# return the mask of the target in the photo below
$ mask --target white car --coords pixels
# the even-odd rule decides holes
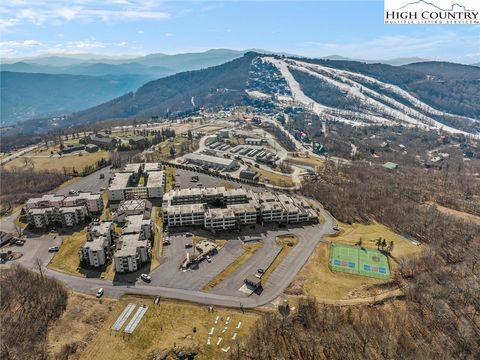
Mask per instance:
[[[208,263],[209,261],[209,264],[212,260],[210,256],[208,255],[206,255],[206,259]]]
[[[151,276],[147,274],[141,274],[141,279],[147,282],[150,282],[151,280]]]
[[[96,296],[98,298],[102,297],[104,293],[104,290],[105,289],[101,288],[97,291]]]
[[[59,247],[57,246],[51,246],[53,247],[49,247],[48,251],[51,252],[57,252],[59,251]]]

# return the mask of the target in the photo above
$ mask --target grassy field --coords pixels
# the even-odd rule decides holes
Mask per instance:
[[[185,136],[177,135],[173,141],[164,141],[159,145],[158,149],[162,157],[166,160],[170,158],[170,148],[173,146],[175,150],[175,157],[180,156],[182,146],[186,147],[189,141]],[[199,141],[197,139],[193,139],[190,143],[189,150],[186,150],[186,152],[192,152],[198,149],[199,145]]]
[[[58,234],[63,237],[63,241],[58,252],[57,252],[48,266],[51,269],[77,276],[88,277],[100,277],[109,279],[113,279],[115,275],[113,263],[111,263],[104,269],[96,271],[97,270],[89,270],[81,268],[78,252],[85,240],[87,228],[85,227],[78,229],[68,229],[66,233],[64,229]]]
[[[258,250],[264,245],[260,242],[250,242],[252,243],[247,243],[243,245],[245,252],[236,259],[220,273],[209,282],[203,289],[204,291],[208,291],[212,289],[237,270]]]
[[[61,170],[65,168],[71,171],[74,167],[77,171],[82,171],[87,166],[96,164],[102,158],[108,159],[108,151],[99,151],[95,153],[79,154],[66,155],[62,157],[46,155],[48,157],[42,157],[24,156],[32,160],[35,171],[36,170]],[[20,157],[9,162],[3,166],[7,169],[11,169],[15,167],[18,169],[27,169],[31,166],[29,164],[25,164],[24,157]]]
[[[194,359],[222,359],[229,355],[220,349],[234,345],[233,334],[237,333],[236,340],[242,340],[249,334],[249,330],[258,318],[258,314],[254,312],[242,312],[238,310],[220,308],[216,307],[213,313],[208,312],[208,306],[170,300],[162,299],[159,306],[154,305],[152,299],[147,297],[143,298],[130,296],[120,299],[101,329],[82,354],[81,359],[91,359],[104,360],[121,358],[126,359],[152,359],[154,354],[171,350],[175,345],[177,349],[194,350],[199,354]],[[124,325],[120,332],[111,331],[111,327],[128,303],[134,303],[138,305],[146,304],[148,309],[145,315],[135,330],[131,335],[123,333]],[[213,326],[215,332],[211,336],[211,344],[207,345],[208,334]],[[220,346],[216,345],[219,335],[222,339]],[[240,329],[235,329],[239,321],[241,321]],[[225,324],[227,317],[231,317],[229,323]],[[225,333],[221,333],[224,327],[228,327]],[[214,323],[218,316],[218,324]]]
[[[351,294],[357,292],[361,287],[380,284],[386,282],[384,280],[353,275],[331,271],[328,265],[329,261],[329,244],[321,243],[317,247],[307,263],[287,290],[290,294],[314,296],[320,299],[336,300],[348,298]],[[385,238],[389,241],[394,241],[395,246],[392,255],[399,258],[416,254],[421,251],[421,247],[415,246],[409,241],[399,236],[383,225],[377,224],[371,224],[367,225],[359,224],[348,225],[344,224],[339,224],[341,230],[337,235],[326,238],[336,242],[350,245],[355,244],[362,236],[363,246],[368,247],[375,247],[374,243],[369,240],[380,237]],[[390,261],[392,271],[396,266],[396,262]]]
[[[66,359],[65,354],[68,350],[66,349],[72,349],[71,354],[67,359],[77,359],[79,355],[93,339],[100,328],[104,325],[104,321],[109,317],[115,306],[118,301],[106,298],[99,300],[94,297],[72,292],[69,292],[68,303],[65,311],[62,315],[49,329],[47,336],[47,348],[48,358],[53,359]]]
[[[295,185],[291,177],[289,176],[279,174],[266,170],[252,166],[248,166],[248,170],[255,171],[257,172],[260,177],[260,181],[269,183],[276,186],[286,187],[290,187]]]
[[[165,192],[167,192],[173,189],[175,184],[175,176],[176,170],[174,167],[168,166],[169,167],[165,167]]]
[[[155,208],[154,229],[154,238],[152,251],[151,270],[157,268],[160,264],[157,258],[157,254],[162,257],[163,247],[163,225],[161,215],[161,208],[157,207]]]

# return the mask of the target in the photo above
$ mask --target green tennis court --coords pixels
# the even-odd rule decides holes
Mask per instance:
[[[376,249],[363,248],[356,246],[332,243],[330,249],[330,253],[329,266],[331,270],[370,277],[384,279],[388,279],[390,276],[389,266],[387,257]]]

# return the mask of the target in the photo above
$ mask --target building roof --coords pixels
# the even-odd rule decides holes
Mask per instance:
[[[183,214],[201,213],[205,213],[205,205],[203,204],[186,204],[182,205],[172,205],[167,207],[167,211],[168,215]]]
[[[258,177],[257,172],[255,171],[243,170],[241,171],[240,172],[240,178],[250,179],[254,179],[254,178]]]
[[[137,247],[145,247],[148,245],[148,241],[142,239],[138,233],[132,233],[130,234],[125,234],[121,236],[119,242],[120,246],[115,252],[115,256],[124,257],[129,256],[136,257],[137,253]]]
[[[142,141],[146,141],[147,140],[146,137],[142,136],[134,136],[130,138],[129,141],[138,142]]]
[[[392,162],[388,162],[384,164],[383,167],[389,169],[396,169],[398,168],[398,164]]]
[[[149,171],[148,174],[148,178],[146,186],[147,188],[158,187],[163,187],[164,173],[163,171]]]
[[[126,172],[118,172],[120,173],[115,173],[115,174],[109,187],[110,190],[114,190],[123,189],[127,187],[129,182],[132,175],[132,173]]]
[[[237,163],[237,161],[233,159],[226,158],[222,158],[214,156],[203,154],[190,153],[190,154],[185,155],[184,158],[190,161],[197,161],[209,163],[216,164],[223,166],[231,166]]]
[[[123,170],[120,171],[122,172],[131,172],[136,173],[140,172],[143,168],[143,163],[128,163],[130,164],[126,164]]]
[[[108,244],[108,240],[106,236],[104,235],[99,235],[101,236],[90,237],[92,238],[87,238],[87,241],[82,245],[82,249],[87,249],[87,248],[93,251],[100,251],[104,249]]]
[[[162,166],[161,163],[145,163],[144,166],[144,170],[145,172],[158,171],[162,170]]]

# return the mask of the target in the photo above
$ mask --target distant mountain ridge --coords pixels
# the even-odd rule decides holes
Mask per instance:
[[[323,119],[345,122],[352,125],[368,126],[376,124],[414,126],[475,134],[480,132],[480,67],[443,62],[425,62],[398,66],[342,60],[316,59],[249,52],[242,56],[223,64],[199,70],[182,72],[149,82],[134,91],[88,109],[75,112],[62,123],[53,123],[46,119],[42,120],[42,130],[54,127],[79,126],[106,120],[135,117],[146,118],[180,112],[186,112],[201,108],[222,108],[240,105],[248,105],[272,107],[300,106],[313,109]],[[22,132],[38,131],[38,122],[30,121],[21,126]]]

